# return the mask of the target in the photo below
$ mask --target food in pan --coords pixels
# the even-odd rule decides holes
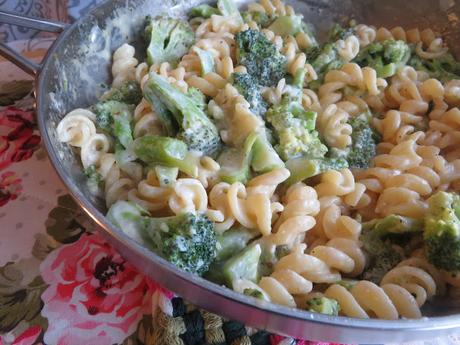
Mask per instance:
[[[193,9],[188,20],[164,17],[145,18],[145,52],[137,52],[130,44],[123,44],[113,55],[111,88],[92,107],[70,111],[57,126],[58,139],[77,149],[91,190],[104,196],[110,221],[135,239],[185,271],[195,273],[247,295],[286,306],[334,315],[381,319],[421,318],[421,306],[441,296],[455,294],[460,285],[460,165],[460,66],[441,39],[430,29],[377,28],[364,24],[334,25],[323,43],[316,38],[313,29],[293,8],[277,0],[263,0],[240,10],[231,0],[218,0],[217,6],[201,5]],[[138,61],[137,56],[146,56],[146,61]]]

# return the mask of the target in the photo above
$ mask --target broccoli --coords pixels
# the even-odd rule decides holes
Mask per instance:
[[[329,170],[338,170],[350,167],[346,159],[342,157],[326,157],[317,159],[313,159],[306,157],[301,157],[294,159],[288,160],[286,163],[286,167],[290,172],[290,177],[285,182],[286,185],[289,186],[296,183],[317,175]]]
[[[177,179],[179,171],[180,170],[176,167],[169,167],[158,165],[154,166],[155,173],[159,182],[160,186],[164,187],[168,187],[172,186]]]
[[[116,138],[124,147],[128,147],[131,143],[133,139],[131,125],[132,113],[133,109],[132,105],[127,105],[127,104],[111,100],[113,101],[103,101],[96,104],[93,109],[96,115],[96,123],[98,127]]]
[[[209,4],[203,4],[193,8],[192,9],[189,14],[191,18],[200,17],[205,19],[209,18],[213,15],[220,15],[220,13],[219,9],[208,5]]]
[[[91,165],[84,170],[84,174],[92,183],[96,185],[100,185],[102,182],[102,177],[98,171],[95,165]]]
[[[259,173],[270,171],[277,168],[284,167],[284,163],[280,158],[267,139],[265,133],[256,131],[251,133],[245,140],[242,148],[225,148],[217,160],[221,166],[219,174],[222,180],[229,183],[239,182],[246,183],[250,177],[250,168]]]
[[[210,265],[216,257],[216,235],[214,231],[214,225],[204,214],[183,213],[172,217],[156,218],[149,217],[147,212],[132,202],[122,201],[117,201],[109,210],[107,216],[112,223],[126,233],[132,238],[144,244],[150,249],[170,262],[183,270],[200,275],[207,271]]]
[[[338,316],[339,310],[340,312],[340,307],[339,303],[335,300],[330,298],[324,297],[316,297],[309,299],[306,304],[306,307],[308,311],[313,312],[336,316]]]
[[[212,156],[216,156],[221,147],[221,142],[218,130],[214,124],[208,117],[204,110],[199,107],[196,95],[185,94],[174,87],[165,79],[157,74],[151,73],[143,91],[150,102],[156,100],[161,102],[164,106],[172,115],[180,128],[177,137],[185,142],[190,150],[199,151],[206,155]]]
[[[268,29],[272,31],[277,35],[283,36],[287,36],[291,35],[293,36],[302,31],[302,25],[303,21],[301,15],[286,15],[284,16],[280,16],[275,19],[268,28]]]
[[[125,233],[132,239],[140,243],[143,242],[141,237],[142,229],[144,225],[144,217],[149,215],[148,212],[143,209],[135,203],[121,200],[119,200],[112,205],[108,211],[107,218],[110,222],[121,230]]]
[[[132,148],[137,157],[144,162],[150,165],[162,165],[168,167],[176,167],[181,171],[190,176],[197,176],[197,172],[198,170],[196,156],[187,151],[187,146],[183,141],[173,138],[154,135],[146,135],[135,140],[134,140]]]
[[[352,142],[351,146],[348,150],[346,157],[350,168],[359,168],[361,169],[368,168],[371,160],[376,154],[376,149],[377,145],[380,140],[379,136],[370,124],[370,117],[363,115],[355,117],[351,117],[348,121],[352,128],[352,135],[351,133]]]
[[[454,193],[438,192],[428,199],[429,209],[424,221],[425,221],[423,236],[426,256],[429,262],[439,269],[454,273],[460,271],[460,196]]]
[[[274,129],[274,133],[278,143],[275,148],[283,160],[287,160],[297,158],[301,156],[306,156],[312,158],[320,158],[324,156],[328,149],[321,142],[315,129],[316,113],[312,111],[307,111],[302,107],[300,103],[294,102],[283,102],[269,109],[266,115],[266,120]]]
[[[233,18],[238,20],[240,24],[243,24],[243,19],[240,13],[236,4],[233,0],[218,0],[217,2],[217,6],[219,10],[223,17],[224,16],[233,17]]]
[[[197,55],[199,59],[201,68],[201,76],[205,76],[207,74],[215,71],[214,57],[210,51],[204,50],[195,46],[192,49]]]
[[[222,234],[217,236],[217,252],[215,260],[211,265],[205,276],[207,279],[219,284],[226,284],[228,281],[224,273],[224,266],[232,257],[236,256],[244,250],[252,239],[258,235],[257,233],[252,230],[240,226],[229,229]]]
[[[193,87],[189,87],[187,91],[187,94],[195,105],[202,110],[205,111],[207,105],[206,102],[206,98],[204,94],[198,89]]]
[[[253,114],[260,116],[264,116],[267,110],[268,105],[263,98],[261,91],[262,91],[261,86],[257,84],[258,80],[249,74],[233,73],[232,78],[233,84],[238,91],[246,100],[250,105],[250,109]]]
[[[263,28],[267,28],[265,27],[269,26],[272,21],[272,19],[268,16],[266,12],[252,11],[244,11],[246,12],[242,12],[242,16],[245,23],[249,23],[253,21],[260,27]]]
[[[160,218],[145,217],[145,225],[142,229],[142,237],[148,247],[176,266],[186,271],[200,275],[207,271],[214,260],[216,256],[216,235],[214,229],[214,223],[209,220],[204,214],[184,213],[175,216]]]
[[[225,148],[218,157],[218,161],[221,167],[219,174],[222,181],[229,183],[239,182],[246,183],[250,177],[250,167],[252,156],[252,150],[254,143],[257,138],[257,132],[252,133],[246,138],[242,148]]]
[[[141,102],[143,96],[142,91],[138,82],[130,80],[126,82],[119,87],[111,89],[102,96],[102,100],[107,101],[117,101],[123,103],[129,104],[136,105]]]
[[[248,280],[253,282],[257,282],[259,277],[258,267],[262,252],[262,250],[259,244],[252,244],[248,246],[228,259],[224,264],[222,268],[223,275],[224,281],[226,286],[231,287],[235,280],[240,279]]]
[[[177,63],[182,56],[186,54],[195,41],[195,34],[188,22],[177,19],[162,17],[154,18],[148,17],[145,29],[145,35],[148,42],[147,53],[147,62],[151,65],[156,64],[160,64],[164,62],[168,62],[173,64]]]
[[[390,77],[395,74],[399,67],[406,65],[411,56],[411,49],[404,41],[398,40],[388,40],[381,42],[376,42],[369,45],[363,49],[354,60],[357,63],[362,67],[367,66],[374,68],[376,71],[378,76],[384,78]]]
[[[421,59],[418,55],[414,54],[408,63],[417,70],[427,72],[431,78],[439,79],[444,82],[454,79],[460,79],[460,63],[449,53],[448,53],[438,58],[430,59]]]
[[[322,83],[324,76],[329,70],[338,69],[342,67],[344,63],[339,54],[334,43],[326,43],[322,48],[312,47],[307,56],[307,59],[318,74],[318,79],[317,83]]]
[[[368,266],[362,276],[363,279],[379,284],[383,276],[400,262],[405,256],[403,248],[411,238],[420,234],[424,223],[420,220],[395,215],[391,215],[381,219],[375,219],[369,222],[363,224],[363,230],[360,239],[364,250],[368,258]]]
[[[330,42],[335,42],[339,40],[343,40],[350,36],[354,34],[355,31],[353,27],[344,27],[337,23],[329,30],[328,35],[328,39],[326,39]]]
[[[265,133],[261,132],[257,133],[255,141],[252,148],[251,168],[258,173],[264,173],[275,169],[285,167],[284,163],[281,159],[278,154],[272,146],[270,142],[267,137],[267,130]]]
[[[255,30],[249,29],[239,32],[235,37],[237,49],[236,50],[236,55],[238,64],[244,65],[251,76],[258,81],[258,84],[265,86],[275,86],[279,80],[283,78],[286,72],[286,57],[278,51],[273,43],[272,43],[266,38],[264,34]]]
[[[256,298],[261,300],[265,300],[263,293],[260,290],[252,288],[247,288],[243,290],[243,294],[248,296]]]

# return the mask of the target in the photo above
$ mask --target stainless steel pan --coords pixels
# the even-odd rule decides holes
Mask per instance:
[[[276,333],[314,340],[349,343],[377,343],[410,341],[446,335],[460,330],[460,309],[453,305],[427,306],[424,319],[391,321],[373,320],[361,320],[343,317],[335,317],[287,308],[255,300],[209,282],[201,278],[181,271],[133,241],[106,221],[104,203],[91,195],[86,185],[78,157],[66,146],[57,141],[55,129],[60,119],[73,108],[90,106],[104,90],[102,85],[110,82],[111,53],[125,41],[140,47],[139,39],[145,14],[183,16],[201,0],[114,0],[105,2],[71,26],[18,17],[7,13],[0,13],[0,21],[53,32],[62,32],[49,51],[42,64],[35,64],[23,58],[0,42],[0,54],[10,59],[36,78],[37,114],[42,137],[52,163],[61,178],[80,205],[100,226],[100,230],[117,249],[140,270],[168,288],[192,302],[211,311],[261,329],[266,329]],[[457,16],[460,16],[460,6],[453,0],[428,1],[370,0],[306,0],[302,1],[288,1],[312,23],[322,31],[333,22],[353,18],[360,22],[391,27],[401,25],[407,28],[432,28],[444,35],[452,50],[460,57],[460,28]]]

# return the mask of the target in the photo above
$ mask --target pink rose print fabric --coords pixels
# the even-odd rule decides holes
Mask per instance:
[[[22,190],[21,179],[17,177],[14,172],[5,172],[0,175],[0,207],[3,206],[10,201],[14,200],[18,197]]]
[[[42,330],[40,326],[32,326],[26,330],[18,336],[12,341],[11,345],[44,345],[40,342],[37,342],[37,340],[41,334]],[[8,341],[6,340],[4,341],[1,336],[0,339],[0,345],[6,345]]]
[[[75,243],[63,246],[52,252],[41,265],[41,271],[43,279],[49,286],[42,295],[44,306],[42,313],[48,320],[49,326],[44,336],[45,343],[66,345],[77,344],[108,345],[122,342],[129,335],[134,332],[146,306],[150,306],[153,285],[110,247],[103,240],[98,234],[85,234]]]
[[[40,141],[40,137],[35,132],[35,123],[33,111],[26,111],[13,107],[8,107],[0,111],[0,170],[4,169],[14,162],[18,162],[30,158],[35,150],[39,147]]]

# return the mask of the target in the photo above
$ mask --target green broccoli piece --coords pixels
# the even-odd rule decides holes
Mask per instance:
[[[272,31],[277,35],[284,36],[295,35],[302,31],[302,25],[303,21],[301,15],[286,15],[284,16],[280,16],[275,19],[271,24],[268,29]]]
[[[236,50],[236,55],[238,63],[246,67],[249,74],[258,81],[258,84],[265,86],[273,86],[277,84],[279,80],[283,78],[286,72],[286,57],[278,51],[273,43],[272,43],[266,38],[264,34],[256,30],[248,29],[248,30],[239,32],[235,37],[237,49]]]
[[[207,74],[215,71],[214,57],[210,51],[204,50],[195,46],[192,49],[197,55],[199,57],[201,69],[201,76],[205,76]]]
[[[148,216],[148,212],[143,209],[135,203],[121,200],[119,200],[110,207],[107,214],[107,219],[114,225],[125,233],[132,239],[138,242],[142,243],[141,233],[144,226],[144,217]]]
[[[271,171],[275,169],[284,167],[285,165],[281,158],[272,146],[270,142],[267,137],[267,131],[258,133],[257,133],[255,141],[252,148],[252,152],[251,167],[255,172],[259,173],[263,173]]]
[[[89,180],[96,185],[100,185],[101,184],[103,180],[95,165],[91,165],[84,170],[84,174],[88,179]]]
[[[439,79],[444,82],[454,79],[460,79],[460,63],[449,53],[448,53],[438,58],[432,59],[423,59],[414,53],[408,64],[413,67],[417,70],[427,72],[431,78]]]
[[[205,19],[209,18],[213,15],[220,15],[220,13],[219,9],[211,6],[207,4],[203,4],[193,8],[192,9],[189,14],[191,18],[200,17]]]
[[[134,140],[132,148],[137,157],[144,162],[150,165],[162,165],[168,167],[176,167],[181,171],[190,176],[196,176],[197,172],[197,161],[195,156],[188,151],[187,146],[183,141],[173,138],[154,135],[146,135],[135,140]]]
[[[406,257],[403,248],[409,241],[413,237],[421,234],[423,224],[421,220],[414,219],[397,215],[391,215],[381,219],[375,219],[369,222],[363,224],[363,230],[360,236],[360,240],[368,259],[368,264],[366,269],[362,276],[363,279],[379,284],[384,275]]]
[[[103,95],[102,100],[107,101],[117,101],[123,103],[129,104],[136,105],[141,102],[143,96],[142,91],[138,82],[130,80],[126,82],[119,87],[110,89],[108,92]]]
[[[246,100],[250,105],[250,110],[255,114],[259,116],[264,116],[267,110],[268,106],[264,99],[262,95],[262,90],[261,86],[257,84],[257,80],[249,74],[233,73],[232,76],[233,84],[238,91]]]
[[[217,6],[220,12],[223,16],[227,16],[232,17],[238,20],[241,24],[243,23],[243,19],[240,13],[236,4],[233,0],[218,0],[217,2]]]
[[[195,105],[202,110],[205,111],[207,105],[206,102],[206,96],[198,89],[193,87],[189,87],[187,91],[187,94]]]
[[[376,148],[379,141],[379,137],[375,130],[370,126],[370,117],[364,115],[353,117],[348,121],[352,128],[352,135],[351,133],[352,143],[346,155],[346,158],[350,167],[363,169],[368,168],[371,160],[376,154]]]
[[[265,27],[269,26],[272,21],[272,19],[268,16],[266,12],[254,11],[245,11],[241,13],[244,21],[245,23],[249,23],[253,21],[260,27],[263,28],[267,28]]]
[[[266,115],[266,120],[273,127],[275,136],[278,142],[275,148],[283,160],[287,160],[297,158],[301,156],[306,156],[312,158],[320,158],[324,156],[327,151],[327,147],[322,144],[315,129],[316,116],[316,112],[311,111],[307,111],[302,107],[300,103],[294,102],[283,102],[269,109]]]
[[[362,67],[367,66],[374,68],[376,70],[378,77],[386,78],[394,75],[399,67],[406,65],[411,56],[411,49],[404,41],[398,40],[387,40],[382,42],[376,42],[369,45],[363,49],[354,60],[357,63]]]
[[[218,161],[221,167],[219,174],[222,181],[229,183],[239,182],[246,183],[250,177],[250,166],[252,158],[252,150],[254,143],[257,138],[257,133],[251,133],[245,140],[242,148],[225,148],[221,153],[218,159]]]
[[[145,225],[142,229],[142,237],[148,247],[171,263],[183,270],[200,275],[207,271],[214,260],[216,256],[216,246],[217,242],[213,223],[203,214],[183,213],[172,217],[157,218],[145,217]]]
[[[259,277],[258,270],[259,261],[261,256],[262,252],[260,245],[256,244],[252,245],[252,244],[236,254],[226,261],[222,268],[223,275],[226,287],[232,287],[233,281],[240,279],[249,280],[253,282],[257,282]]]
[[[127,147],[132,143],[133,139],[131,124],[133,106],[117,101],[102,101],[93,106],[93,109],[96,115],[96,125],[101,129],[113,136],[125,147]]]
[[[286,168],[290,171],[290,175],[288,179],[285,183],[288,186],[320,174],[326,171],[331,170],[338,170],[350,167],[349,166],[346,158],[340,157],[328,157],[313,159],[306,157],[301,157],[286,161]]]
[[[355,31],[353,27],[344,27],[337,23],[329,30],[328,34],[328,38],[327,41],[330,42],[335,42],[339,40],[343,40],[350,36],[351,35],[353,35]]]
[[[260,290],[256,289],[247,288],[243,290],[243,294],[248,296],[256,298],[261,300],[265,300],[263,293]]]
[[[327,315],[338,316],[340,309],[339,303],[335,300],[330,298],[324,297],[316,297],[308,300],[306,306],[307,310],[311,312],[321,313]]]
[[[172,186],[177,179],[179,171],[180,170],[176,167],[169,167],[158,165],[157,164],[154,168],[157,178],[161,187],[168,187]]]
[[[155,64],[160,64],[164,62],[168,62],[173,64],[177,63],[184,54],[186,54],[195,41],[195,34],[188,22],[177,19],[162,17],[154,18],[148,17],[145,32],[145,36],[148,42],[147,53],[147,61],[150,65]]]
[[[179,125],[179,130],[177,137],[185,142],[190,150],[199,151],[206,155],[212,156],[216,156],[221,147],[221,142],[219,133],[214,123],[210,120],[205,112],[198,104],[196,95],[191,97],[190,94],[185,94],[174,87],[165,79],[159,75],[152,73],[145,86],[144,91],[146,94],[151,95],[150,99],[160,101],[171,114]]]
[[[460,271],[460,196],[454,193],[438,192],[428,199],[429,208],[425,220],[424,231],[423,235],[425,247],[425,251],[428,261],[436,267],[454,273]]]
[[[329,70],[338,69],[342,67],[344,62],[341,59],[340,55],[339,55],[334,43],[327,43],[321,48],[314,47],[309,50],[307,57],[307,61],[309,61],[317,73],[319,82],[321,82],[324,76]]]

